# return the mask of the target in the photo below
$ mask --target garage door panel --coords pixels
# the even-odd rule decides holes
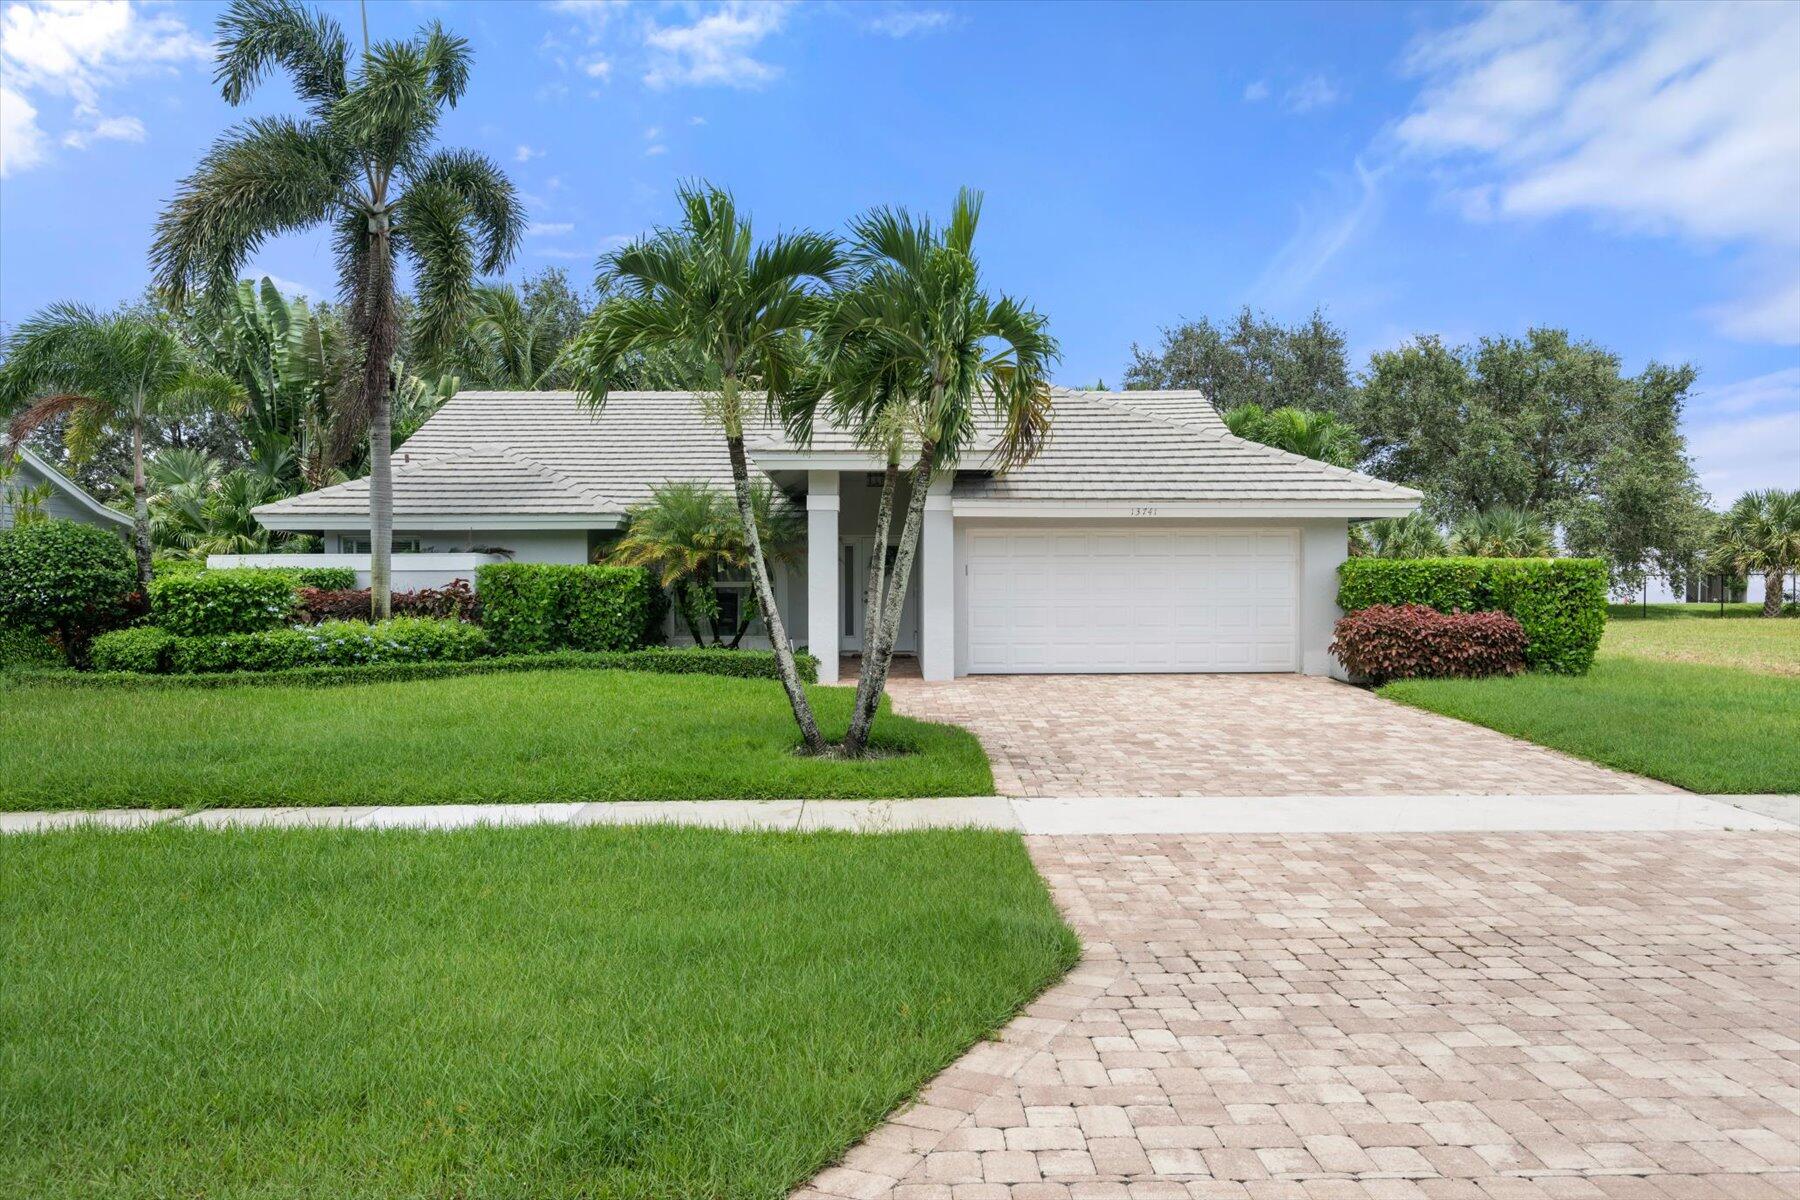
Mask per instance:
[[[1108,528],[1046,531],[971,531],[968,540],[969,665],[974,672],[1292,671],[1296,664],[1298,535],[1293,531],[1190,529],[1135,530]]]

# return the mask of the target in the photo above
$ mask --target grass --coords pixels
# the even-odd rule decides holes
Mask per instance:
[[[539,827],[455,832],[159,829],[126,833],[86,831],[0,837],[0,1192],[37,1200],[285,1197],[657,1200],[781,1198],[1072,965],[1079,951],[1014,835],[937,830],[877,836],[726,833],[693,829]]]
[[[983,795],[993,792],[991,771],[978,741],[964,729],[884,714],[875,727],[882,757],[853,761],[801,757],[790,710],[780,686],[772,681],[582,670],[466,677],[324,689],[257,686],[208,689],[74,688],[20,682],[0,689],[0,810],[136,807],[407,804],[444,802]],[[850,715],[851,688],[814,688],[809,692],[826,732],[841,735]]]
[[[1608,656],[1702,664],[1789,675],[1800,675],[1800,621],[1793,618],[1770,618],[1733,611],[1740,608],[1760,612],[1760,606],[1728,606],[1728,615],[1720,617],[1717,606],[1652,606],[1648,620],[1642,614],[1615,616],[1608,622],[1601,649]],[[1669,611],[1700,608],[1707,611]]]
[[[1609,622],[1594,669],[1584,676],[1532,675],[1480,680],[1406,680],[1381,687],[1382,696],[1479,725],[1697,792],[1728,793],[1800,792],[1800,682],[1795,676],[1741,665],[1768,660],[1769,644],[1734,633],[1735,619],[1723,621],[1643,622],[1643,633],[1621,633],[1625,621]],[[1800,639],[1800,621],[1765,621],[1785,631],[1787,639]],[[1667,641],[1653,636],[1655,630],[1670,630]],[[1669,662],[1689,654],[1695,662]]]

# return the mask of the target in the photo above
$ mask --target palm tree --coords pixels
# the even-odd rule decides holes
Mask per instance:
[[[566,361],[596,410],[652,350],[705,365],[704,411],[724,432],[755,599],[777,658],[779,672],[807,751],[817,754],[826,748],[800,679],[784,623],[774,601],[764,550],[757,529],[744,430],[756,407],[772,415],[792,384],[805,354],[799,335],[813,314],[816,289],[834,282],[842,263],[835,240],[806,230],[756,244],[749,222],[726,191],[702,183],[683,185],[677,193],[683,216],[680,226],[661,228],[603,257],[603,284],[621,292],[600,306],[569,348]]]
[[[1048,439],[1051,417],[1049,369],[1059,352],[1042,316],[1009,296],[990,297],[984,290],[972,247],[980,216],[981,195],[964,188],[943,227],[900,210],[878,208],[852,223],[857,278],[835,298],[819,327],[820,361],[817,384],[800,392],[788,414],[790,427],[802,440],[810,436],[816,410],[821,409],[887,462],[876,537],[885,540],[901,455],[917,454],[910,470],[910,492],[891,576],[886,573],[884,548],[872,554],[868,595],[879,602],[864,655],[844,753],[863,754],[886,682],[931,483],[944,472],[953,471],[985,415],[1000,425],[990,464],[1001,472],[1033,459]]]
[[[1354,430],[1334,414],[1288,406],[1265,410],[1253,403],[1245,403],[1226,412],[1222,418],[1233,435],[1291,453],[1347,468],[1353,468],[1361,459],[1361,442]]]
[[[1404,517],[1375,520],[1353,527],[1353,536],[1361,539],[1361,553],[1371,557],[1386,558],[1421,558],[1444,557],[1448,552],[1446,540],[1439,526],[1422,512],[1414,512]]]
[[[330,224],[355,362],[338,400],[352,426],[367,424],[370,452],[372,606],[376,617],[389,616],[392,527],[391,400],[402,323],[395,276],[396,253],[411,261],[419,303],[413,348],[428,361],[449,359],[472,304],[475,274],[501,271],[516,250],[525,222],[513,186],[494,162],[476,153],[431,149],[441,112],[456,105],[468,84],[471,56],[468,44],[433,22],[410,40],[366,44],[359,69],[350,74],[348,42],[335,20],[288,0],[235,0],[219,22],[216,79],[228,104],[242,104],[271,69],[282,68],[308,111],[303,118],[256,117],[219,138],[160,219],[151,257],[158,286],[176,300],[199,288],[221,297],[235,285],[244,262],[269,235]]]
[[[13,411],[8,440],[12,447],[49,422],[65,418],[65,444],[77,462],[89,456],[107,436],[124,436],[131,446],[134,543],[140,584],[147,586],[152,578],[152,548],[145,462],[146,419],[206,407],[235,407],[242,393],[231,379],[202,365],[165,322],[132,313],[101,314],[85,306],[59,302],[25,320],[6,342],[4,367],[0,367],[0,410]]]
[[[1453,525],[1450,540],[1451,553],[1464,556],[1503,558],[1552,557],[1554,547],[1550,528],[1542,518],[1528,510],[1504,506],[1497,506],[1464,517]]]
[[[542,387],[557,367],[558,346],[553,314],[545,312],[532,313],[514,286],[502,284],[481,286],[475,291],[474,312],[456,356],[457,370],[474,385],[493,389],[532,390]]]
[[[1762,615],[1769,618],[1781,615],[1785,583],[1790,574],[1800,573],[1800,491],[1771,489],[1746,493],[1721,517],[1714,535],[1710,556],[1716,570],[1738,574],[1761,573],[1766,581]]]

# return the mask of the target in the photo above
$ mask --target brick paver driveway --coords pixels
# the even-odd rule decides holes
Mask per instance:
[[[802,1195],[925,1200],[1498,1200],[1800,1197],[1800,834],[1209,836],[1030,839],[1032,854],[1088,948],[1082,965],[995,1041],[979,1046]]]
[[[1321,678],[1293,675],[1119,675],[1111,676],[987,676],[932,683],[899,677],[889,685],[895,708],[905,714],[963,725],[977,734],[990,757],[1000,793],[1023,796],[1221,795],[1598,794],[1678,791],[1670,786],[1597,766],[1478,727],[1385,701],[1364,690]]]

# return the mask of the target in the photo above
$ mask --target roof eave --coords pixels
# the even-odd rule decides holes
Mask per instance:
[[[1145,500],[1127,502],[1084,499],[1030,499],[952,498],[952,515],[964,518],[1000,517],[1011,518],[1054,517],[1094,519],[1259,519],[1273,517],[1331,519],[1362,519],[1404,516],[1418,508],[1421,501],[1415,497],[1314,500],[1157,501]]]
[[[409,531],[432,531],[596,529],[614,529],[623,527],[627,516],[622,512],[542,513],[420,514],[397,510],[393,518],[394,528]],[[265,528],[285,532],[323,531],[363,531],[370,527],[368,511],[308,512],[271,512],[253,508],[252,514]]]

